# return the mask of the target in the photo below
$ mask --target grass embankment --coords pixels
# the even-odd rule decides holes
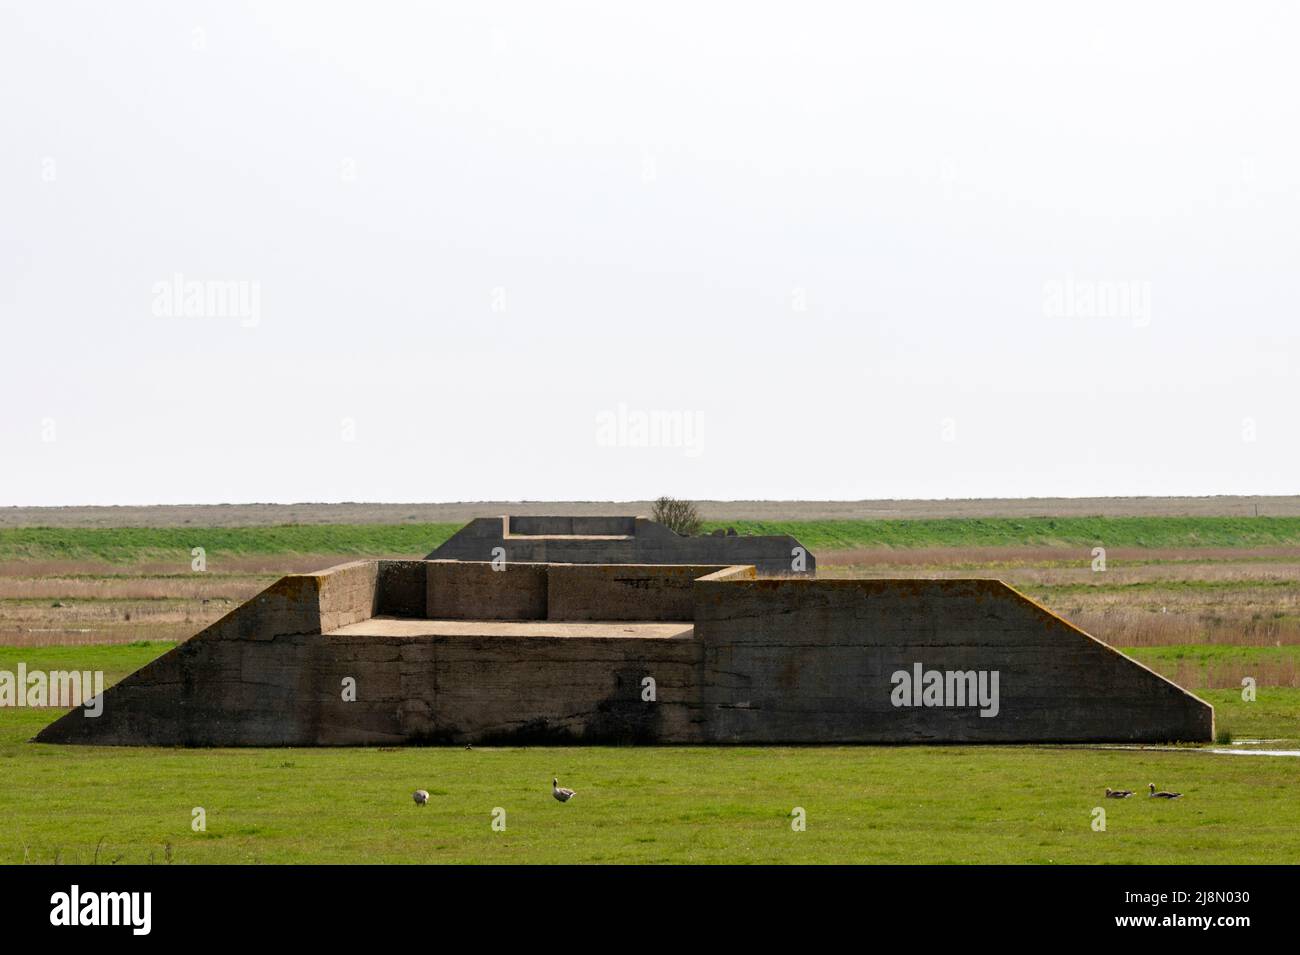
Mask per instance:
[[[1240,548],[1300,545],[1300,518],[1145,517],[1141,518],[1047,518],[860,521],[710,522],[705,530],[731,526],[743,534],[791,534],[813,551],[885,547],[902,549],[948,547],[1047,546],[1103,546],[1117,548],[1235,547]],[[325,525],[304,524],[272,526],[167,528],[0,528],[0,560],[97,560],[129,563],[188,554],[193,547],[204,547],[208,557],[317,554],[422,556],[447,539],[460,524]]]
[[[0,528],[0,560],[96,560],[117,563],[135,563],[158,559],[183,559],[188,564],[192,548],[203,547],[209,561],[222,556],[242,557],[315,554],[372,556],[381,555],[423,556],[448,538],[461,525],[447,524],[339,525],[308,524],[246,527],[139,528]]]
[[[709,522],[705,528],[734,527],[740,534],[791,534],[812,550],[841,550],[880,547],[902,548],[1049,546],[1104,546],[1109,548],[1256,547],[1300,545],[1300,518],[1170,517],[1094,518],[1020,518],[857,521]]]

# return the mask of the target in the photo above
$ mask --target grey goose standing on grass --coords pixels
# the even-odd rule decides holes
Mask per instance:
[[[575,795],[575,791],[564,787],[560,787],[558,783],[558,778],[553,778],[553,795],[555,799],[561,802],[566,802]]]

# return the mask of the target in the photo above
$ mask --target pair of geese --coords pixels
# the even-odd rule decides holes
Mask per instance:
[[[558,778],[553,778],[553,795],[556,800],[562,803],[569,801],[576,793],[571,789],[559,786],[558,782]],[[413,792],[413,799],[415,803],[420,806],[427,804],[429,797],[428,791],[420,789]]]
[[[1157,791],[1154,783],[1149,783],[1149,798],[1168,799],[1176,799],[1181,798],[1182,794],[1177,792],[1165,791]],[[1127,798],[1133,796],[1134,792],[1130,790],[1113,790],[1107,787],[1105,791],[1106,798]]]

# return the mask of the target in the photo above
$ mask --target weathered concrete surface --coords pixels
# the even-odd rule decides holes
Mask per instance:
[[[752,565],[763,575],[815,575],[815,557],[789,535],[714,536],[684,537],[645,517],[539,516],[476,517],[426,558],[468,561],[489,561],[502,557],[508,562],[599,564]]]
[[[376,581],[377,593],[375,614],[408,617],[421,617],[426,615],[428,569],[427,562],[420,560],[385,560],[379,562]]]
[[[1002,582],[989,580],[914,580],[748,581],[705,579],[697,582],[696,635],[705,648],[701,682],[708,740],[715,742],[992,742],[1212,740],[1213,707],[1032,602]],[[998,713],[986,717],[974,706],[894,706],[892,675],[912,671],[919,662],[924,670],[998,673]]]
[[[516,620],[547,620],[547,566],[539,564],[513,564],[497,571],[491,564],[478,562],[434,561],[426,564],[426,616],[432,618]]]
[[[568,621],[445,620],[411,619],[392,617],[377,617],[333,631],[331,636],[412,637],[531,637],[554,638],[595,637],[638,640],[649,639],[692,639],[693,624],[686,622],[642,622],[622,621],[612,625],[607,621]]]
[[[436,560],[426,562],[426,613],[392,615],[425,617],[432,619],[527,620],[679,621],[692,619],[694,610],[694,580],[722,569],[721,565],[577,565],[514,563],[497,566],[487,562]]]
[[[125,745],[241,746],[376,745],[406,743],[649,743],[692,738],[693,677],[699,666],[699,646],[684,625],[679,636],[640,638],[529,635],[380,637],[371,635],[292,635],[258,645],[195,638],[106,692],[103,716],[91,720],[75,710],[40,733],[36,741]],[[641,680],[651,672],[662,682],[656,704],[641,701]],[[345,679],[356,680],[356,702],[346,702],[339,691]]]
[[[102,715],[91,719],[76,709],[42,731],[36,741],[103,743],[121,745],[277,745],[320,738],[322,690],[316,677],[335,653],[320,637],[323,627],[345,626],[369,618],[379,602],[376,591],[383,561],[346,564],[320,574],[286,576],[191,639],[106,690]],[[351,712],[349,736],[358,741],[369,741],[376,716],[365,703]]]
[[[688,597],[694,577],[719,567],[548,568],[544,565],[513,564],[498,572],[486,563],[380,561],[349,564],[317,574],[287,576],[204,631],[105,692],[103,715],[92,720],[76,709],[39,733],[37,741],[126,745],[263,746],[363,745],[408,742],[652,742],[690,737],[699,645],[692,638]],[[593,620],[583,609],[602,593],[617,607],[622,589],[640,594],[652,621],[672,620],[671,607],[684,611],[674,624]],[[422,571],[423,611],[404,620],[375,620],[376,609],[412,608],[416,571]],[[573,617],[558,619],[549,614],[548,570],[557,570],[556,607]],[[641,699],[643,677],[652,674],[664,684],[652,704]],[[346,679],[355,680],[355,701],[343,699]],[[590,572],[595,579],[585,586],[569,572]]]
[[[556,620],[669,621],[693,620],[696,579],[724,569],[718,565],[639,565],[575,565],[547,564],[548,600],[548,616]]]
[[[107,690],[100,718],[73,711],[39,733],[39,742],[174,745],[355,745],[399,743],[641,743],[1205,741],[1213,737],[1213,708],[996,581],[759,579],[753,567],[507,565],[382,561],[350,563],[319,574],[284,578],[184,644]],[[971,687],[972,699],[938,699],[951,705],[896,705],[897,677],[919,668]],[[997,677],[996,706],[973,699],[978,681]],[[346,681],[355,681],[355,700],[345,699]],[[498,620],[507,605],[516,616]]]

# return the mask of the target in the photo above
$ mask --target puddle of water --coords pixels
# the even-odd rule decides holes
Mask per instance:
[[[1285,738],[1261,738],[1257,739],[1251,738],[1242,738],[1231,741],[1230,745],[1236,746],[1255,745],[1284,742],[1289,741]]]
[[[1300,757],[1300,750],[1275,750],[1253,749],[1210,749],[1204,751],[1217,754],[1246,755],[1284,757]]]
[[[1158,745],[1091,744],[1086,747],[1091,749],[1122,750],[1134,752],[1173,752],[1239,755],[1252,755],[1278,757],[1300,757],[1300,749],[1278,749],[1244,748],[1263,743],[1293,743],[1293,739],[1283,738],[1281,739],[1240,740],[1230,743],[1235,748]]]

